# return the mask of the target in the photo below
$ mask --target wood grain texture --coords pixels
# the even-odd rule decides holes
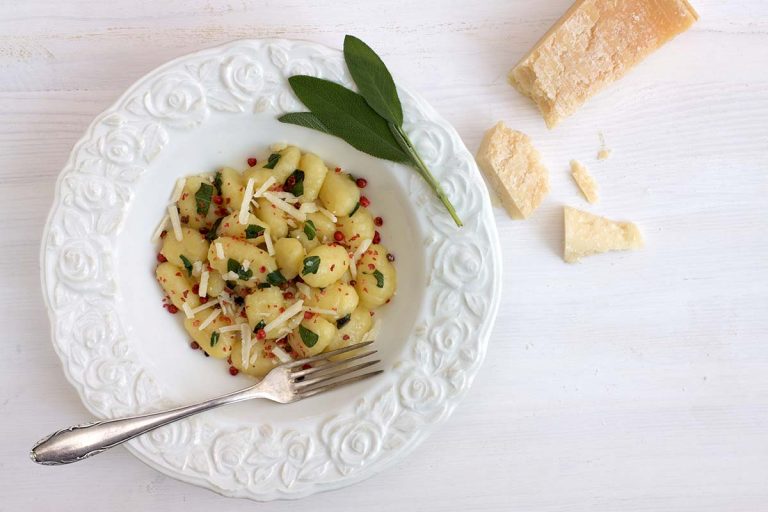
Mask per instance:
[[[758,511],[768,502],[768,179],[768,4],[762,0],[693,0],[702,18],[692,30],[670,43],[556,129],[549,132],[532,105],[505,84],[505,73],[569,5],[569,0],[535,1],[390,0],[384,8],[376,1],[74,1],[0,2],[0,237],[7,255],[0,261],[2,317],[6,330],[0,353],[0,511],[123,510],[203,511],[218,510],[356,510],[599,511]],[[58,427],[88,419],[76,393],[67,385],[52,347],[38,279],[38,245],[57,176],[71,148],[92,119],[143,74],[173,57],[240,37],[299,37],[340,47],[344,33],[355,33],[378,50],[397,78],[421,92],[457,129],[473,152],[486,129],[499,119],[531,135],[550,170],[553,192],[528,222],[510,221],[500,208],[495,211],[505,256],[504,297],[485,366],[466,401],[451,420],[401,464],[357,486],[300,501],[262,505],[227,499],[159,475],[120,449],[68,468],[39,468],[27,460],[27,450],[38,437]],[[648,243],[642,252],[600,256],[571,267],[561,260],[563,203],[639,223]],[[572,157],[587,163],[601,187],[601,204],[588,208],[567,173]],[[600,131],[613,152],[609,160],[596,162]]]

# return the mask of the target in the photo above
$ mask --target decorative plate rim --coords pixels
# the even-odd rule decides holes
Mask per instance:
[[[353,429],[334,438],[334,432],[321,439],[319,431],[317,441],[304,441],[301,432],[286,429],[277,445],[281,444],[283,463],[280,470],[285,484],[285,473],[303,471],[308,466],[308,452],[317,451],[312,442],[325,450],[326,461],[322,453],[317,457],[329,473],[329,480],[312,479],[294,488],[265,485],[263,489],[254,484],[258,471],[246,475],[247,483],[242,483],[238,471],[221,471],[215,475],[189,472],[191,464],[188,453],[180,466],[172,467],[170,450],[159,449],[149,441],[135,440],[125,445],[130,452],[147,465],[173,478],[207,488],[226,496],[263,500],[300,498],[317,492],[335,489],[366,479],[398,462],[423,441],[435,428],[449,417],[463,398],[474,380],[485,356],[487,345],[499,307],[501,290],[501,251],[489,196],[473,158],[453,127],[422,98],[405,88],[399,88],[407,116],[406,127],[410,124],[415,127],[430,123],[443,139],[438,141],[450,144],[451,161],[447,163],[440,161],[441,153],[430,149],[440,149],[431,132],[421,133],[422,137],[414,136],[415,144],[437,176],[448,172],[445,185],[450,189],[453,184],[457,193],[457,208],[468,223],[458,240],[450,243],[465,244],[459,249],[450,251],[456,245],[448,245],[431,234],[425,242],[426,246],[434,246],[435,264],[431,270],[429,289],[435,287],[435,279],[447,281],[449,286],[440,293],[434,293],[435,304],[461,311],[479,327],[473,331],[444,315],[443,320],[459,331],[447,333],[464,339],[459,347],[434,347],[425,322],[423,332],[414,332],[408,340],[414,342],[403,351],[413,350],[412,359],[405,358],[403,362],[424,381],[411,382],[410,373],[401,370],[398,382],[377,397],[363,397],[356,407],[362,410],[339,429]],[[319,75],[352,85],[344,69],[331,70],[333,61],[341,60],[341,51],[314,42],[283,39],[242,39],[180,56],[152,70],[133,83],[119,98],[92,121],[81,138],[76,142],[56,182],[53,204],[48,214],[41,242],[40,259],[41,281],[46,309],[50,323],[52,344],[61,361],[66,378],[77,391],[85,407],[95,416],[105,417],[105,409],[97,407],[86,395],[82,377],[77,377],[68,364],[73,355],[65,351],[65,345],[58,328],[63,316],[57,309],[54,288],[68,279],[66,272],[60,270],[58,277],[51,265],[62,260],[51,257],[61,227],[55,224],[65,202],[65,179],[77,175],[78,157],[88,143],[93,143],[100,128],[104,128],[105,120],[127,113],[128,103],[138,97],[137,93],[144,92],[144,103],[148,103],[149,89],[185,65],[192,67],[196,61],[201,67],[211,60],[219,64],[217,80],[225,80],[221,76],[225,58],[247,60],[259,52],[268,52],[273,65],[280,67],[271,52],[275,48],[284,54],[277,57],[281,64],[291,53],[309,52],[324,56],[327,61],[317,71]],[[450,219],[436,200],[418,176],[414,173],[412,196],[439,215],[431,215],[432,228],[443,235],[451,228]],[[408,428],[406,438],[384,455],[386,435],[381,434],[382,430],[397,430],[391,426],[405,416],[406,409],[419,416],[420,424]],[[246,84],[229,84],[229,91],[225,83],[226,96],[222,109],[233,108],[225,102],[234,97],[234,105],[244,112],[241,105],[255,103],[254,111],[259,111],[259,95],[262,90],[251,91]],[[209,463],[224,466],[229,453],[217,453],[214,446],[222,437],[241,435],[242,429],[235,432],[226,431],[203,441],[211,443]],[[114,330],[109,341],[114,343],[113,350],[124,350],[120,343],[122,334],[119,319],[98,318],[101,328]],[[466,278],[473,272],[485,273],[482,282],[470,284],[457,280],[443,271],[447,265],[453,265]],[[247,440],[248,446],[268,442],[272,447],[274,432],[262,426],[258,433],[254,427]],[[353,433],[366,451],[360,456],[353,451],[347,454],[351,460],[345,460],[344,443]],[[132,203],[129,190],[127,199],[122,203],[116,224],[108,224],[119,233],[122,226],[122,214],[129,209]],[[447,384],[449,370],[457,374],[456,391],[447,391],[454,383]],[[208,91],[201,80],[199,85],[206,108],[219,109],[206,103]],[[426,399],[437,397],[439,404],[418,402],[424,398],[417,395],[432,392]],[[165,123],[178,123],[179,119],[167,118],[156,123],[162,131]],[[334,426],[338,415],[323,423],[317,430],[326,429],[328,424]],[[277,479],[277,462],[265,480]],[[362,422],[376,432],[355,431]],[[479,263],[473,263],[461,249],[477,256]],[[268,104],[264,109],[279,111],[284,106]],[[377,424],[369,418],[381,418],[388,415],[384,423]],[[414,384],[415,398],[409,389],[403,390],[406,384]],[[188,423],[199,429],[193,418],[181,423],[182,427]],[[438,245],[443,252],[450,252],[450,256],[437,256]],[[87,292],[76,292],[70,298],[84,297]],[[278,89],[285,90],[285,85],[279,86],[281,69],[278,69]],[[304,466],[297,469],[298,464],[289,461],[301,459]],[[281,96],[278,102],[295,99],[291,93],[288,99]],[[242,65],[263,64],[258,59]],[[91,324],[78,324],[76,318],[71,325],[83,327]],[[174,424],[155,431],[161,432],[180,424]],[[117,325],[102,326],[101,323],[116,321]],[[298,453],[291,454],[287,450],[297,446]],[[473,335],[475,339],[470,347],[466,340]],[[79,233],[80,238],[89,239],[89,234]],[[92,215],[86,205],[83,215]],[[140,382],[138,376],[132,384],[136,387]],[[367,447],[374,444],[374,449],[370,454]],[[122,173],[125,166],[118,165],[118,171]],[[135,407],[147,406],[137,401]],[[150,438],[153,434],[147,434],[142,439]],[[107,176],[108,181],[119,178]],[[67,190],[74,195],[77,189]],[[370,398],[370,403],[359,404]],[[459,167],[467,172],[461,175]],[[108,335],[98,332],[102,338]],[[475,229],[468,235],[473,224]],[[146,159],[148,166],[152,157]],[[165,446],[161,441],[155,445]],[[238,441],[231,441],[235,447]],[[250,70],[262,68],[254,66]],[[75,306],[66,305],[71,310]]]

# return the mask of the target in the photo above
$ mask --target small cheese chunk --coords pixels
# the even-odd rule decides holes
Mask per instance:
[[[564,242],[564,260],[570,263],[577,262],[582,257],[605,252],[637,249],[643,246],[642,235],[635,224],[628,222],[618,222],[570,207],[564,207],[564,216],[565,233]]]
[[[509,81],[520,92],[534,101],[542,113],[548,127],[552,128],[564,118],[574,113],[588,99],[607,85],[622,77],[633,67],[669,40],[688,29],[699,17],[686,0],[577,0],[563,16],[509,74]]]
[[[529,137],[523,133],[506,127],[503,122],[499,122],[486,133],[477,155],[477,162],[506,209],[512,218],[527,218],[540,204],[549,191],[548,170],[542,165],[538,151],[534,148]]]
[[[603,148],[598,151],[597,155],[597,159],[600,160],[604,160],[609,158],[611,154],[612,150],[605,148]]]
[[[583,194],[587,201],[592,204],[597,203],[599,199],[598,187],[596,182],[586,166],[575,160],[571,160],[570,164],[571,168],[571,175]]]

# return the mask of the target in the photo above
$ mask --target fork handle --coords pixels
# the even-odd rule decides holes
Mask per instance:
[[[45,465],[61,465],[81,461],[157,428],[187,417],[227,404],[263,396],[258,390],[252,387],[195,404],[151,413],[72,426],[57,431],[39,441],[31,450],[30,457],[34,462]]]

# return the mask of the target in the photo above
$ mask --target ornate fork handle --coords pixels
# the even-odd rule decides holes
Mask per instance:
[[[178,420],[227,404],[264,396],[259,390],[258,385],[192,405],[118,419],[99,421],[65,428],[51,434],[40,441],[31,449],[30,456],[33,461],[45,465],[59,465],[73,463],[97,454],[157,428]]]

